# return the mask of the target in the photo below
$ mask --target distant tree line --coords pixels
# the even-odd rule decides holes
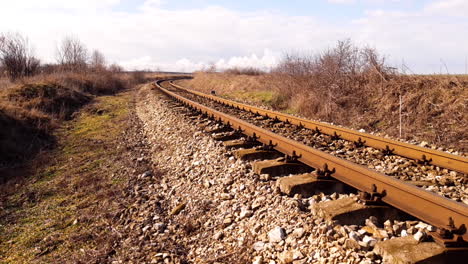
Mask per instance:
[[[35,56],[33,49],[27,38],[18,33],[0,33],[0,76],[6,76],[12,81],[42,73],[65,72],[93,72],[106,71],[119,72],[123,71],[122,67],[116,64],[107,65],[105,57],[101,51],[97,50],[90,53],[84,44],[78,39],[74,37],[65,37],[57,48],[56,53],[56,63],[42,64],[40,60]]]

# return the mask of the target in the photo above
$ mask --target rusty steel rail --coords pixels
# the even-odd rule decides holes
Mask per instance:
[[[468,158],[447,153],[442,151],[434,150],[418,146],[365,133],[324,123],[309,120],[282,113],[244,104],[230,100],[211,95],[185,88],[175,84],[171,80],[170,84],[174,87],[199,96],[207,98],[219,103],[254,113],[272,118],[276,118],[284,122],[288,122],[295,125],[302,126],[306,128],[319,131],[322,133],[339,137],[343,139],[355,142],[360,142],[367,146],[383,150],[389,150],[398,155],[424,162],[430,161],[430,163],[441,167],[457,171],[463,173],[468,174]]]
[[[431,224],[439,228],[446,228],[449,224],[449,218],[453,219],[454,224],[461,227],[468,226],[468,206],[448,199],[399,180],[392,178],[351,162],[317,150],[290,139],[284,137],[263,129],[239,119],[190,100],[168,90],[160,86],[160,82],[156,82],[156,86],[163,92],[176,100],[197,110],[217,120],[221,121],[235,129],[241,130],[243,134],[256,138],[260,142],[271,145],[277,150],[289,156],[296,156],[299,161],[312,167],[318,169],[325,168],[334,169],[335,171],[331,176],[359,190],[370,193],[374,192],[376,187],[378,192],[383,194],[382,201],[391,205],[405,212]],[[468,242],[468,234],[464,232],[457,237]]]

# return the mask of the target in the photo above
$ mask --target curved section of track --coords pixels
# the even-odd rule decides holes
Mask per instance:
[[[461,173],[424,162],[408,158],[383,150],[363,145],[358,142],[349,141],[333,135],[331,136],[318,131],[289,123],[283,122],[276,118],[259,115],[248,110],[241,109],[217,102],[208,98],[194,94],[186,90],[173,87],[169,82],[163,82],[162,86],[169,90],[174,92],[194,101],[210,107],[221,112],[234,116],[242,120],[313,148],[352,162],[363,166],[399,180],[401,180],[458,202],[462,202],[468,205],[468,178],[466,174]]]
[[[468,225],[468,206],[450,200],[401,181],[334,156],[317,150],[254,125],[206,106],[190,100],[182,96],[163,88],[158,81],[157,87],[166,94],[180,102],[227,124],[233,128],[241,130],[245,134],[265,144],[270,144],[277,150],[287,155],[297,157],[301,162],[317,169],[323,169],[327,168],[335,171],[331,176],[362,191],[370,193],[378,192],[383,195],[382,200],[395,207],[435,226],[440,230],[446,229],[452,221],[454,225],[450,228],[462,230],[457,234],[451,240],[468,241],[468,234],[463,231],[463,227]]]
[[[281,121],[290,123],[294,125],[300,126],[326,134],[339,137],[348,141],[359,142],[367,146],[383,150],[389,150],[398,155],[409,158],[430,163],[445,168],[468,174],[468,158],[447,153],[442,151],[434,150],[406,143],[348,129],[323,123],[313,121],[274,111],[264,109],[257,107],[244,104],[230,100],[184,88],[171,82],[171,85],[178,89],[180,89],[198,96],[204,97],[219,103],[271,118],[275,118]]]

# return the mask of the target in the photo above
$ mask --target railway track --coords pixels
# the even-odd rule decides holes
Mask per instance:
[[[378,149],[390,151],[394,154],[416,160],[424,163],[428,163],[463,173],[468,173],[468,158],[436,150],[426,148],[407,143],[389,139],[345,128],[324,123],[317,122],[297,117],[279,112],[268,110],[258,107],[252,106],[193,90],[190,90],[180,86],[171,81],[170,85],[176,88],[198,96],[212,100],[215,102],[254,113],[260,115],[273,118],[278,120],[325,134],[336,136],[349,141],[356,142],[365,146],[369,146]]]
[[[365,147],[361,138],[356,141],[343,139],[334,131],[328,134],[320,132],[319,128],[311,129],[291,124],[291,122],[282,122],[275,116],[270,115],[271,118],[257,114],[259,108],[243,105],[240,110],[238,106],[233,107],[230,100],[224,104],[211,100],[213,96],[209,95],[205,96],[198,92],[188,90],[173,84],[168,87],[176,87],[178,92],[184,92],[184,95],[194,100],[208,105],[222,112],[228,113],[261,127],[314,148],[367,167],[400,180],[423,187],[427,190],[456,201],[468,204],[467,178],[463,162],[466,158],[423,148],[423,154],[429,152],[439,156],[446,156],[446,160],[452,161],[456,160],[463,165],[457,167],[462,173],[435,165],[426,159],[416,160],[393,153],[386,147],[380,150],[370,146]],[[378,138],[370,134],[368,137]],[[291,120],[297,117],[289,116]],[[389,139],[381,138],[385,141]]]
[[[464,196],[458,196],[446,198],[380,172],[358,164],[358,159],[345,160],[341,150],[345,147],[356,149],[366,149],[365,154],[374,149],[380,149],[379,153],[374,153],[373,159],[381,158],[398,162],[410,160],[410,170],[403,170],[405,177],[411,174],[411,166],[416,166],[416,173],[433,170],[445,174],[457,177],[455,186],[466,189],[466,174],[468,170],[468,163],[466,158],[382,138],[371,135],[329,125],[310,121],[255,107],[188,90],[167,81],[157,81],[156,86],[164,93],[187,106],[203,114],[220,121],[239,132],[284,154],[291,160],[296,160],[314,168],[318,174],[337,179],[361,191],[364,199],[373,202],[380,200],[422,220],[436,227],[438,231],[429,233],[436,242],[447,247],[467,248],[468,235],[466,229],[468,222],[468,206],[458,200],[463,200]],[[395,175],[403,174],[400,170],[395,170]],[[420,179],[413,174],[409,179]],[[318,146],[313,144],[320,141]]]

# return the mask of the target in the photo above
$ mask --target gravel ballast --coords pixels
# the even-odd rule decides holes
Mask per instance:
[[[398,236],[415,236],[419,241],[424,240],[425,232],[433,228],[417,221],[396,222],[371,218],[366,226],[343,226],[316,216],[310,210],[315,203],[351,197],[355,194],[316,195],[309,198],[283,196],[278,193],[274,180],[264,181],[252,171],[250,163],[235,159],[229,151],[203,131],[198,124],[205,121],[186,115],[188,110],[177,106],[170,99],[155,91],[148,84],[138,93],[137,114],[143,122],[147,143],[152,147],[151,156],[136,157],[142,160],[150,159],[158,171],[148,172],[136,176],[133,186],[128,191],[129,203],[120,215],[118,232],[123,242],[112,259],[113,263],[319,263],[382,263],[381,258],[372,251],[376,242]]]

